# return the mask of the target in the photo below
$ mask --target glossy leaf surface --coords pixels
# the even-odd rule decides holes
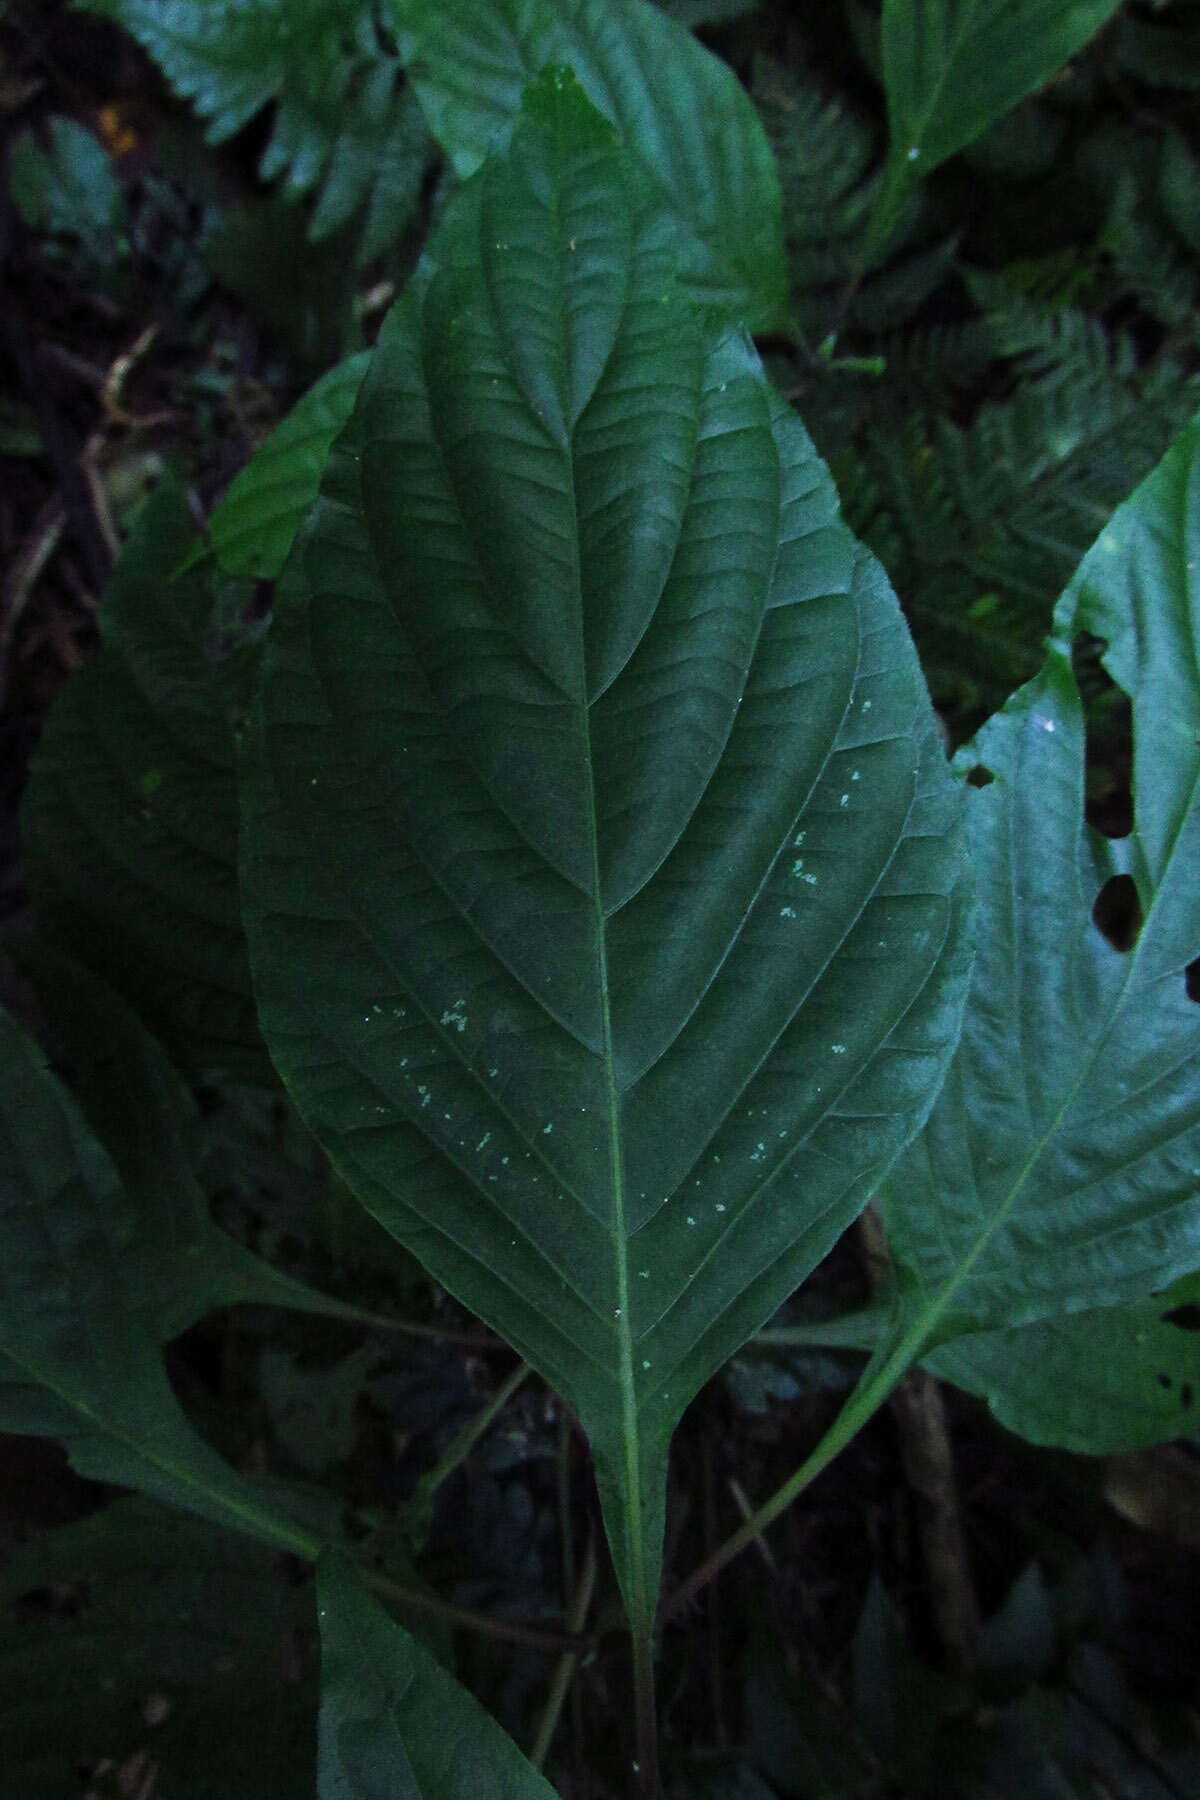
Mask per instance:
[[[739,335],[710,336],[671,285],[671,236],[612,132],[568,77],[538,85],[512,150],[465,189],[435,251],[437,275],[393,311],[321,506],[286,576],[265,681],[264,737],[247,791],[243,893],[264,1027],[289,1090],[346,1179],[390,1230],[571,1400],[591,1437],[619,1572],[635,1612],[656,1589],[667,1440],[687,1401],[826,1252],[925,1113],[953,1042],[964,983],[959,813],[911,646],[883,574],[840,523],[829,476]]]
[[[675,215],[686,240],[685,272],[697,295],[730,311],[758,331],[778,328],[785,318],[786,282],[779,185],[769,145],[756,112],[731,70],[661,11],[641,0],[447,0],[433,7],[420,0],[388,0],[414,83],[434,133],[461,176],[472,174],[490,151],[508,144],[526,85],[550,65],[569,64],[593,104],[615,123],[639,164],[641,179]]]
[[[979,949],[961,1044],[928,1125],[894,1170],[885,1190],[885,1216],[913,1331],[923,1343],[1145,1298],[1200,1265],[1200,1006],[1189,995],[1189,970],[1200,948],[1200,422],[1182,434],[1157,470],[1113,516],[1058,605],[1044,671],[991,720],[958,759],[960,771],[978,770],[969,815],[980,900]],[[1085,727],[1070,651],[1080,631],[1105,640],[1104,667],[1132,703],[1134,830],[1126,839],[1103,838],[1084,825]],[[1093,920],[1097,898],[1114,876],[1135,883],[1142,921],[1131,948],[1116,949]]]
[[[206,571],[198,569],[173,579],[194,543],[183,489],[169,478],[150,499],[120,558],[101,607],[102,653],[69,681],[52,710],[33,760],[22,815],[23,866],[39,924],[131,1002],[182,1065],[268,1078],[270,1071],[258,1031],[236,890],[237,797],[234,771],[233,664],[216,659],[211,634],[215,598]]]
[[[322,1646],[322,1693],[319,1723],[318,1800],[555,1800],[554,1791],[481,1704],[364,1591],[344,1557],[328,1552],[318,1565],[318,1608]]]
[[[305,1530],[260,1508],[251,1489],[194,1432],[172,1393],[158,1346],[129,1295],[130,1249],[138,1225],[112,1165],[69,1096],[47,1069],[37,1049],[6,1014],[0,1013],[0,1429],[60,1438],[76,1470],[94,1479],[129,1485],[286,1548],[310,1552],[313,1541]]]

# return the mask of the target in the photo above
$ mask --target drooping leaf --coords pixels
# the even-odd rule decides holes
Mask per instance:
[[[209,636],[215,601],[208,574],[200,568],[174,580],[174,572],[194,546],[183,490],[169,477],[150,500],[121,555],[101,607],[102,652],[68,683],[51,712],[32,765],[22,816],[24,869],[36,915],[47,932],[124,996],[182,1065],[191,1070],[227,1069],[254,1079],[271,1078],[258,1030],[237,897],[237,815],[232,663],[217,661]]]
[[[354,1309],[280,1272],[219,1229],[213,1221],[196,1171],[194,1101],[167,1057],[127,1005],[91,971],[49,943],[35,942],[22,946],[19,959],[71,1063],[73,1093],[90,1128],[113,1161],[128,1206],[130,1229],[123,1256],[127,1303],[158,1342],[170,1341],[214,1308],[243,1303],[274,1305],[353,1320],[362,1316]]]
[[[156,1792],[182,1792],[191,1800],[257,1800],[270,1791],[297,1795],[312,1791],[317,1697],[315,1658],[308,1649],[313,1617],[312,1589],[290,1579],[276,1554],[235,1534],[137,1497],[117,1501],[82,1522],[44,1533],[9,1558],[0,1572],[0,1743],[22,1800],[61,1800],[67,1794],[132,1792],[131,1782],[157,1769]]]
[[[173,1395],[157,1343],[129,1299],[130,1250],[138,1225],[111,1162],[36,1049],[6,1014],[0,1013],[0,1430],[59,1438],[78,1472],[94,1479],[128,1485],[284,1548],[312,1555],[316,1542],[306,1528],[260,1502],[253,1491],[196,1434]]]
[[[941,1347],[925,1359],[936,1374],[985,1399],[1000,1423],[1030,1441],[1093,1456],[1140,1449],[1194,1431],[1200,1402],[1200,1281],[1193,1275],[1157,1296],[999,1332],[970,1335]]]
[[[883,82],[886,91],[890,139],[888,186],[896,197],[981,134],[995,120],[1048,81],[1114,15],[1121,0],[884,0],[882,23]]]
[[[318,1563],[318,1608],[322,1645],[318,1770],[319,1800],[555,1800],[554,1791],[485,1709],[361,1587],[345,1557],[329,1552]]]
[[[883,574],[840,523],[829,476],[739,334],[711,330],[671,285],[673,233],[611,128],[561,74],[535,85],[512,147],[461,192],[433,254],[437,273],[394,308],[313,520],[285,575],[244,801],[243,897],[265,1030],[295,1101],[352,1189],[451,1291],[499,1330],[570,1400],[591,1437],[618,1571],[634,1617],[648,1618],[657,1584],[667,1440],[690,1397],[805,1276],[859,1209],[933,1098],[956,1030],[966,970],[959,814],[912,649]]]
[[[1200,951],[1200,577],[1200,421],[1187,428],[1156,470],[1106,526],[1057,606],[1046,664],[957,758],[958,770],[985,784],[971,794],[970,831],[980,896],[979,948],[962,1041],[930,1121],[886,1183],[884,1209],[911,1340],[929,1346],[975,1329],[1011,1326],[1143,1299],[1200,1266],[1200,1015],[1188,971]],[[1104,667],[1132,702],[1134,831],[1112,840],[1084,826],[1084,719],[1070,654],[1080,632],[1105,640]],[[1113,880],[1135,888],[1140,922],[1132,947],[1117,949],[1102,932],[1097,899]],[[1013,1367],[1017,1388],[1030,1377]]]
[[[336,364],[305,395],[274,430],[234,480],[208,519],[208,540],[221,568],[228,574],[274,579],[281,572],[300,526],[316,498],[330,448],[349,418],[369,360],[365,352]],[[199,560],[199,550],[188,561]]]
[[[730,70],[673,20],[643,0],[447,0],[435,7],[418,0],[389,0],[413,81],[433,131],[462,177],[474,172],[489,152],[508,144],[526,84],[551,64],[569,64],[593,104],[617,126],[640,166],[641,176],[676,216],[686,247],[685,275],[699,295],[745,319],[753,329],[769,330],[782,324],[787,296],[778,181],[769,145],[753,106]]]

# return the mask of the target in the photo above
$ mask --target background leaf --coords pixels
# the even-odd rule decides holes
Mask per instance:
[[[319,1800],[554,1800],[554,1791],[484,1708],[363,1590],[345,1558],[328,1552],[318,1564],[318,1605],[322,1642],[322,1692],[319,1731]]]
[[[1029,1441],[1092,1456],[1139,1449],[1194,1431],[1200,1394],[1200,1279],[1192,1275],[1162,1293],[1121,1306],[1077,1313],[1004,1332],[970,1335],[941,1347],[924,1360],[939,1376],[985,1399],[999,1422]]]
[[[884,577],[841,525],[828,475],[740,335],[711,335],[670,286],[670,231],[650,208],[639,171],[569,77],[535,87],[508,159],[491,163],[460,195],[433,256],[438,273],[394,309],[313,521],[288,568],[265,683],[264,730],[246,787],[244,897],[264,1024],[292,1095],[350,1186],[447,1287],[507,1337],[569,1399],[590,1434],[618,1570],[634,1616],[646,1617],[657,1583],[667,1440],[689,1398],[807,1274],[858,1210],[930,1103],[956,1031],[966,969],[958,812],[914,656]]]
[[[212,1309],[242,1303],[273,1305],[353,1320],[364,1315],[276,1270],[214,1225],[196,1167],[197,1110],[194,1101],[162,1049],[118,996],[89,970],[48,943],[24,944],[20,961],[70,1061],[74,1095],[90,1127],[114,1163],[128,1207],[130,1228],[124,1249],[126,1300],[159,1343],[179,1335]]]
[[[8,1015],[0,1012],[0,1424],[6,1431],[58,1437],[77,1471],[93,1479],[130,1486],[302,1555],[315,1553],[315,1541],[306,1529],[267,1507],[193,1430],[172,1393],[158,1346],[132,1304],[128,1281],[135,1268],[129,1253],[137,1225],[113,1167],[70,1098]]]
[[[138,1497],[118,1500],[80,1523],[53,1530],[8,1557],[0,1574],[0,1732],[10,1768],[19,1772],[22,1800],[55,1800],[86,1791],[105,1798],[126,1794],[155,1767],[157,1792],[182,1792],[191,1800],[256,1800],[271,1790],[298,1795],[312,1790],[317,1694],[315,1659],[308,1649],[313,1619],[312,1589],[285,1574],[276,1555],[244,1538]]]
[[[433,132],[461,177],[473,173],[490,151],[508,144],[526,84],[551,64],[569,64],[593,104],[618,126],[647,183],[675,215],[686,244],[686,275],[699,296],[744,318],[756,330],[778,329],[785,316],[786,286],[778,181],[767,140],[753,107],[731,71],[670,18],[643,0],[449,0],[433,8],[416,0],[388,0],[414,84]]]
[[[169,477],[150,499],[118,562],[100,609],[103,651],[67,684],[50,714],[33,761],[22,814],[23,862],[34,910],[43,929],[128,999],[182,1065],[193,1071],[226,1070],[261,1081],[274,1079],[258,1031],[237,896],[235,745],[236,660],[219,660],[213,634],[214,593],[204,569],[172,577],[195,543],[181,486]]]
[[[929,1123],[886,1184],[885,1215],[894,1256],[907,1284],[904,1309],[927,1344],[980,1327],[1010,1325],[1140,1299],[1194,1269],[1200,1259],[1200,1098],[1194,1078],[1200,1023],[1190,970],[1200,949],[1200,687],[1196,654],[1200,620],[1200,423],[1189,426],[1154,473],[1106,526],[1058,605],[1045,667],[957,758],[958,769],[985,784],[971,796],[971,836],[980,889],[979,950],[962,1042]],[[1084,825],[1084,721],[1070,653],[1080,631],[1105,640],[1104,667],[1132,702],[1134,831],[1126,838],[1107,839]],[[1116,949],[1095,920],[1098,897],[1114,879],[1134,884],[1141,923],[1131,948]]]

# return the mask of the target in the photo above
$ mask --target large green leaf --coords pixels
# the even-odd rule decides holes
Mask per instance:
[[[393,310],[314,518],[285,576],[265,681],[263,729],[245,789],[243,895],[264,1027],[291,1093],[345,1178],[382,1222],[571,1400],[592,1441],[616,1565],[634,1617],[645,1624],[657,1585],[667,1441],[700,1386],[805,1276],[857,1212],[932,1101],[956,1033],[966,973],[959,808],[900,611],[880,569],[841,525],[829,476],[740,334],[712,332],[671,285],[672,232],[611,128],[563,74],[535,86],[511,150],[462,190],[434,252],[437,274]]]
[[[767,138],[752,105],[730,70],[673,20],[643,0],[446,0],[434,7],[421,0],[389,0],[413,81],[434,133],[463,177],[475,171],[489,152],[507,145],[526,84],[550,64],[569,64],[592,102],[616,124],[640,166],[640,177],[674,213],[686,245],[685,273],[698,295],[744,318],[753,329],[770,330],[784,322],[787,290],[779,184]]]
[[[971,838],[980,892],[979,949],[961,1045],[927,1127],[892,1172],[883,1202],[912,1341],[927,1345],[976,1329],[1004,1327],[1142,1299],[1200,1266],[1200,1007],[1188,992],[1188,969],[1200,951],[1200,578],[1200,426],[1197,421],[1105,528],[1057,606],[1045,667],[958,757],[959,770],[987,783],[970,797]],[[1070,653],[1081,631],[1105,640],[1104,666],[1132,703],[1134,830],[1121,840],[1102,837],[1084,825],[1085,724]],[[1114,877],[1135,883],[1142,922],[1132,949],[1116,949],[1093,920],[1098,895]]]
[[[883,79],[887,97],[890,143],[887,186],[894,206],[910,185],[981,135],[987,127],[1051,78],[1117,10],[1121,0],[884,0],[882,27]]]
[[[52,710],[33,761],[22,815],[23,867],[39,923],[129,1000],[183,1066],[267,1077],[270,1069],[258,1033],[237,895],[236,861],[237,815],[232,663],[217,659],[211,638],[215,597],[207,573],[195,568],[175,581],[174,572],[194,546],[184,491],[169,478],[150,499],[119,560],[101,607],[102,652],[68,683]]]
[[[323,1646],[318,1765],[319,1800],[555,1800],[554,1791],[486,1710],[361,1587],[345,1557],[328,1552],[318,1564],[318,1609]]]
[[[113,1167],[69,1096],[47,1069],[40,1054],[7,1015],[0,1012],[0,1429],[61,1438],[77,1471],[92,1478],[134,1487],[286,1548],[312,1555],[316,1542],[303,1526],[273,1512],[196,1434],[173,1395],[157,1343],[130,1299],[129,1286],[137,1221]]]
[[[158,1773],[154,1793],[187,1795],[187,1800],[260,1800],[264,1794],[311,1795],[315,1760],[316,1658],[309,1649],[313,1618],[312,1587],[296,1583],[273,1551],[147,1500],[127,1497],[76,1524],[45,1533],[9,1557],[0,1573],[0,1734],[11,1793],[25,1800],[63,1800],[67,1795],[132,1793],[138,1757],[150,1759]]]

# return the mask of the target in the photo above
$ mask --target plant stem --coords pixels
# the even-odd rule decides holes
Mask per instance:
[[[559,1660],[529,1760],[535,1768],[541,1769],[551,1744],[565,1700],[578,1665],[578,1652],[566,1651]],[[589,1540],[583,1568],[566,1620],[568,1630],[574,1634],[582,1632],[594,1589],[597,1565],[593,1535]]]
[[[443,1620],[450,1625],[470,1630],[487,1637],[557,1654],[570,1652],[577,1655],[592,1648],[593,1639],[588,1636],[537,1628],[495,1618],[408,1588],[377,1571],[359,1567],[359,1574],[366,1585],[402,1608],[423,1612]]]
[[[659,1784],[654,1662],[654,1618],[643,1618],[633,1623],[633,1659],[636,1759],[634,1767],[638,1800],[659,1800]]]
[[[441,1485],[461,1466],[476,1444],[531,1373],[526,1364],[520,1362],[480,1413],[459,1432],[435,1465],[418,1483],[419,1500],[430,1501]]]
[[[678,1615],[727,1563],[760,1538],[765,1529],[789,1507],[802,1491],[828,1466],[886,1400],[916,1358],[928,1333],[925,1321],[918,1321],[890,1350],[879,1351],[829,1430],[794,1475],[695,1571],[666,1601],[660,1613],[660,1623]]]

